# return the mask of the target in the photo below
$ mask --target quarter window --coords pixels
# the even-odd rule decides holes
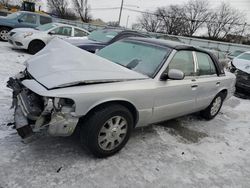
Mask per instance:
[[[168,68],[171,69],[177,69],[183,71],[185,74],[185,76],[190,76],[194,75],[194,66],[193,55],[191,51],[181,51],[177,52],[171,61]]]
[[[54,31],[56,35],[71,36],[72,30],[72,28],[70,27],[59,27],[53,30]]]
[[[198,63],[198,74],[201,75],[209,75],[216,74],[216,70],[213,62],[210,56],[207,54],[199,52],[196,52],[196,55]]]
[[[40,23],[41,25],[49,23],[53,22],[52,21],[52,19],[50,17],[40,16]]]
[[[74,36],[77,37],[82,37],[87,36],[87,33],[79,29],[75,28],[74,31]]]

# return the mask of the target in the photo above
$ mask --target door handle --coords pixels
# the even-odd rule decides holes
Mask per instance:
[[[192,85],[191,88],[197,88],[199,86],[195,84],[196,85]]]
[[[217,81],[216,86],[219,86],[220,84],[220,82],[218,82]]]

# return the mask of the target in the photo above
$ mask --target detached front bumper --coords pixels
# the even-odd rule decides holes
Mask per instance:
[[[15,127],[18,133],[22,138],[26,138],[37,132],[41,130],[46,129],[50,135],[55,136],[69,136],[73,133],[78,122],[79,118],[75,116],[74,109],[74,104],[72,100],[66,99],[56,99],[40,96],[36,94],[27,88],[24,87],[19,79],[10,78],[7,86],[13,89],[13,106],[15,109],[14,117],[15,123]]]

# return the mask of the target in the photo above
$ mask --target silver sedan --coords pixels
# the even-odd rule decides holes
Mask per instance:
[[[200,111],[203,117],[209,120],[214,118],[218,113],[224,101],[233,95],[235,88],[235,78],[233,74],[224,72],[214,55],[191,46],[180,43],[148,38],[128,38],[112,44],[93,54],[73,46],[59,39],[55,39],[43,50],[27,61],[27,69],[15,77],[9,79],[8,86],[14,90],[13,95],[15,107],[15,116],[16,128],[20,136],[24,138],[28,137],[34,133],[46,129],[52,136],[70,136],[79,126],[81,141],[96,157],[107,157],[121,150],[129,139],[131,131],[136,127],[140,127]]]

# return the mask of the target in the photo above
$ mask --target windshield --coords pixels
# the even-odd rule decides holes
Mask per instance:
[[[35,28],[38,30],[43,31],[47,31],[55,27],[56,27],[56,25],[52,23],[48,23],[48,24],[41,25]]]
[[[139,42],[133,41],[118,41],[108,46],[97,52],[97,56],[98,55],[111,61],[127,68],[146,75],[150,77],[153,77],[156,72],[158,71],[162,64],[165,58],[169,55],[172,50],[169,48],[165,48]]]
[[[88,39],[95,41],[101,42],[105,42],[105,43],[109,41],[115,37],[118,33],[117,31],[103,30],[96,30],[98,31],[94,31],[90,33],[92,34],[88,35]]]
[[[10,15],[6,16],[7,19],[14,19],[20,16],[22,14],[19,12],[15,12],[17,13],[8,14]]]
[[[250,60],[250,53],[244,53],[236,58],[239,58],[237,59]]]

